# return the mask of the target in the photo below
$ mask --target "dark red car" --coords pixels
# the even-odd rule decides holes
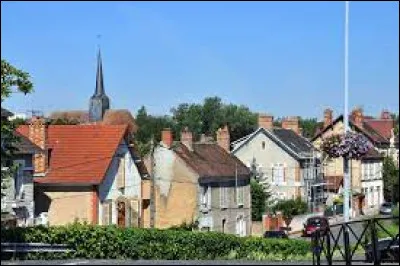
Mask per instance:
[[[316,217],[311,217],[307,219],[306,223],[304,224],[303,235],[304,236],[308,237],[312,235],[317,229],[320,229],[321,234],[324,235],[327,231],[329,227],[329,223],[327,218],[323,216],[314,216]]]

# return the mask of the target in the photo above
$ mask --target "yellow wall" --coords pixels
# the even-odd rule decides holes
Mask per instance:
[[[325,162],[324,166],[323,171],[326,176],[343,176],[343,158],[328,158]],[[361,189],[361,161],[353,160],[350,163],[351,171],[352,189],[356,188]],[[320,148],[321,144],[321,139],[331,136],[333,134],[339,134],[344,133],[344,123],[341,121],[339,121],[331,128],[325,132],[319,137],[313,141],[313,145],[318,149]]]
[[[83,223],[83,221],[92,222],[92,201],[93,193],[91,188],[72,188],[62,188],[63,191],[57,191],[57,188],[39,188],[37,192],[38,193],[43,195],[38,197],[42,198],[47,196],[49,200],[48,210],[47,206],[39,206],[42,210],[47,209],[49,225],[53,226],[56,225],[63,225],[74,222],[76,220]],[[37,205],[45,204],[39,198],[35,201]]]

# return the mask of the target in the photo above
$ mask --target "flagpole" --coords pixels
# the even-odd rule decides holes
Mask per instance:
[[[345,100],[344,107],[344,125],[345,133],[349,132],[348,109],[348,46],[349,24],[349,1],[345,1],[345,31],[344,54],[344,102]],[[344,188],[344,221],[347,222],[349,221],[350,211],[350,178],[349,159],[346,157],[344,157],[344,180],[343,184]]]

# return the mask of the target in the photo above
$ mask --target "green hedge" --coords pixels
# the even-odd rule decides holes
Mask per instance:
[[[68,254],[53,254],[31,253],[21,259],[47,259],[74,258],[97,259],[161,259],[165,260],[206,259],[271,259],[284,260],[308,258],[311,248],[308,242],[301,240],[290,240],[268,239],[249,237],[242,238],[226,234],[211,232],[191,232],[171,230],[144,229],[134,228],[121,229],[114,226],[96,226],[75,224],[61,227],[41,227],[6,229],[1,229],[1,242],[38,242],[54,244],[66,244],[75,251]]]

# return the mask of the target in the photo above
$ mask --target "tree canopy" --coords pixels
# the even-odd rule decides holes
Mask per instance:
[[[31,92],[33,89],[33,85],[30,79],[30,75],[28,73],[16,68],[6,61],[2,59],[1,62],[1,104],[14,93],[22,93],[26,94]],[[11,121],[6,118],[2,118],[1,121],[1,181],[2,195],[5,184],[5,181],[12,175],[15,170],[11,160],[13,157],[15,144],[19,141],[13,132],[19,120],[15,121]]]

